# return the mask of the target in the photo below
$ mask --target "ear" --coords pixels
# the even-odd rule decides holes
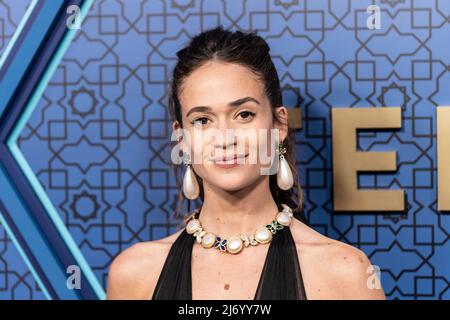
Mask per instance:
[[[181,124],[176,120],[172,122],[172,128],[174,131],[178,129],[181,129]]]
[[[178,138],[177,143],[179,144],[179,148],[184,151],[185,151],[185,147],[184,138],[181,134]],[[174,132],[182,128],[181,124],[179,122],[175,120],[172,124],[172,128]]]
[[[279,137],[280,141],[284,141],[286,138],[288,134],[288,109],[284,106],[280,106],[275,108],[275,112],[277,115],[277,119],[274,120],[274,128],[278,129],[279,131]]]

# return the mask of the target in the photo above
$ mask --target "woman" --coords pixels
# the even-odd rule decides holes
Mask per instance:
[[[298,181],[293,150],[293,136],[288,125],[287,109],[283,106],[278,75],[271,59],[267,43],[255,33],[232,32],[218,27],[199,34],[183,49],[177,53],[178,62],[174,70],[169,107],[173,117],[173,130],[184,132],[177,144],[183,152],[186,167],[183,184],[183,195],[190,200],[200,198],[202,204],[186,220],[187,224],[171,236],[159,240],[135,244],[117,256],[110,267],[107,299],[385,299],[384,293],[365,254],[357,248],[325,237],[307,226],[302,216],[302,194]],[[278,158],[276,174],[262,174],[263,162],[249,157],[261,150],[264,139],[272,141],[274,131],[279,143],[276,149]],[[222,138],[212,142],[205,137],[210,132],[223,133]],[[251,130],[268,133],[256,137],[246,133]],[[235,141],[245,137],[242,149]],[[224,133],[231,128],[235,133],[230,136]]]

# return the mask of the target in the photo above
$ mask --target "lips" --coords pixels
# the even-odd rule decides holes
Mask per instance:
[[[231,156],[221,157],[217,157],[212,159],[212,161],[216,164],[232,164],[237,163],[238,159],[242,159],[246,157],[246,155],[229,155]]]

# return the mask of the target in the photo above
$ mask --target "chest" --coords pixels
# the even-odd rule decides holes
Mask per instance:
[[[205,249],[195,243],[192,254],[192,296],[194,300],[199,299],[227,300],[234,299],[250,300],[253,299],[258,285],[265,261],[267,250],[264,245],[260,248],[254,247],[246,248],[241,253],[234,255],[220,252],[216,249]]]

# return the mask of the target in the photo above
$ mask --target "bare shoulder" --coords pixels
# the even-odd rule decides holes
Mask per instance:
[[[109,270],[108,278],[107,299],[151,299],[152,295],[157,283],[160,274],[171,246],[183,229],[181,229],[171,235],[155,241],[141,242],[135,244],[131,246],[117,255],[111,264]]]
[[[327,237],[294,218],[291,228],[292,234],[296,245],[308,298],[315,299],[385,299],[384,292],[369,259],[363,251],[351,245]]]

